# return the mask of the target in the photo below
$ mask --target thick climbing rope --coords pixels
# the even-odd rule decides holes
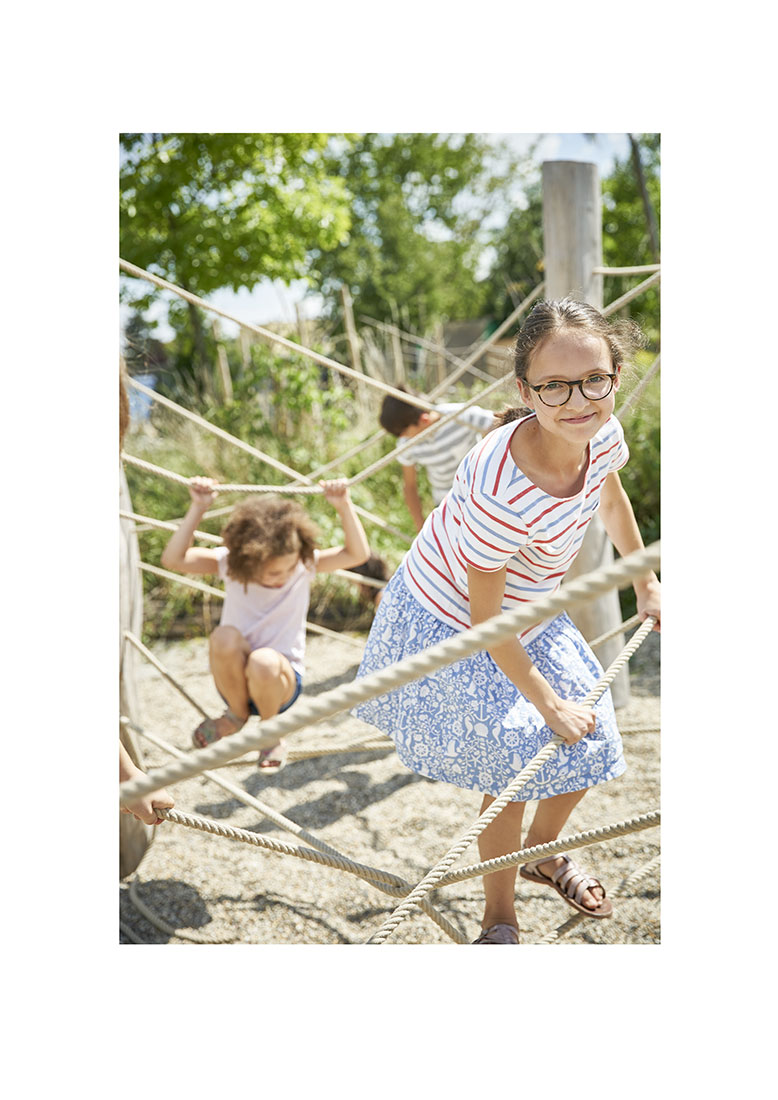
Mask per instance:
[[[468,865],[444,875],[436,884],[436,889],[444,887],[463,880],[496,872],[517,864],[552,858],[576,848],[588,847],[594,844],[605,842],[633,833],[656,827],[661,823],[660,810],[652,810],[632,818],[595,829],[591,829],[541,845],[537,845],[485,861]]]
[[[546,762],[552,758],[565,742],[559,735],[553,734],[549,742],[523,769],[477,820],[420,882],[408,897],[367,942],[377,944],[383,943],[396,928],[412,911],[416,900],[423,897],[434,888],[454,861],[485,829],[497,816],[518,791],[528,783]],[[581,703],[585,707],[592,707],[628,660],[653,629],[656,620],[649,616],[629,643]]]
[[[657,272],[618,298],[600,311],[603,316],[607,317],[614,313],[645,291],[649,289],[660,281],[661,277],[661,270]]]
[[[174,808],[158,808],[159,815],[169,822],[227,839],[243,842],[273,853],[290,856],[345,872],[377,886],[387,886],[386,892],[401,896],[408,894],[411,885],[391,874],[330,853],[286,844],[254,832],[198,815],[186,813]],[[561,838],[551,844],[534,846],[501,858],[464,868],[447,876],[436,883],[436,888],[493,873],[515,863],[523,863],[545,857],[549,858],[573,849],[592,845],[660,825],[661,818],[657,810],[625,821]],[[458,935],[459,942],[467,942]],[[410,903],[412,892],[406,900]],[[378,942],[374,937],[369,942]]]
[[[207,747],[190,753],[187,761],[173,764],[120,785],[120,801],[125,804],[170,783],[190,776],[207,767],[215,767],[254,748],[271,747],[284,737],[306,725],[337,713],[470,655],[561,611],[589,601],[609,590],[659,567],[659,543],[649,547],[618,560],[607,568],[584,575],[565,584],[553,594],[514,611],[506,612],[454,636],[420,653],[311,699],[301,699],[293,709],[264,723],[259,733],[242,730]]]
[[[624,621],[618,626],[599,636],[588,643],[591,648],[594,648],[613,638],[639,624],[641,621],[640,615],[637,614]]]
[[[208,712],[187,692],[185,688],[176,681],[165,667],[147,647],[129,630],[124,630],[124,639],[140,652],[181,695],[205,718],[209,717]]]
[[[342,869],[359,868],[352,872],[376,888],[395,897],[403,897],[411,888],[411,884],[400,877],[366,865],[356,864],[337,850],[268,805],[253,797],[241,788],[212,772],[208,771],[201,774],[242,802],[255,809],[270,821],[308,843],[319,852],[328,865]],[[466,942],[450,922],[431,905],[425,907],[425,913],[448,935],[457,942]],[[168,743],[123,718],[122,722],[155,745],[180,759],[185,755]],[[205,830],[222,836],[218,822],[211,822],[211,827]],[[245,839],[244,830],[238,830],[239,839]],[[249,832],[248,836],[256,837],[257,834]],[[188,820],[178,824],[192,824]],[[197,818],[198,822],[209,819]],[[295,848],[291,854],[298,853]]]
[[[298,750],[290,749],[286,757],[290,763],[321,756],[346,754],[356,752],[394,751],[395,744],[388,736],[371,733],[367,735],[346,741]],[[205,713],[172,674],[144,644],[129,631],[125,631],[124,637],[154,666],[167,681],[203,715]],[[654,725],[647,726],[620,727],[621,736],[657,731],[658,727]]]

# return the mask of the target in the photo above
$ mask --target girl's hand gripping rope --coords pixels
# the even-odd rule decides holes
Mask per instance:
[[[541,712],[548,726],[567,744],[571,745],[576,743],[589,733],[593,732],[596,722],[594,711],[590,708],[569,700],[558,699],[558,703],[553,707]]]
[[[319,485],[322,490],[326,500],[339,512],[350,502],[348,483],[346,479],[335,479],[327,481],[320,481]]]
[[[218,484],[214,479],[198,476],[190,479],[188,486],[190,497],[193,504],[204,512],[214,504],[218,491]]]

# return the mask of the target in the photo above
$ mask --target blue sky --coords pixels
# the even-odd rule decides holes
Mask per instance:
[[[274,321],[294,321],[296,317],[296,304],[299,303],[304,316],[316,316],[321,305],[314,294],[305,298],[307,284],[301,280],[290,285],[281,282],[268,280],[250,290],[233,291],[224,289],[209,296],[209,302],[240,319],[259,325],[265,325]],[[592,141],[579,133],[550,133],[542,136],[536,154],[539,162],[547,160],[576,160],[597,163],[601,176],[608,175],[616,158],[623,159],[630,152],[626,133],[598,133]],[[494,133],[494,140],[504,140],[518,152],[524,153],[540,134],[512,134]],[[162,319],[167,311],[164,303],[158,302],[147,312],[148,319],[160,321],[156,335],[163,340],[170,339],[172,333]],[[238,326],[220,318],[220,324],[225,335],[232,337],[237,336]],[[122,306],[120,323],[123,327],[128,311]]]

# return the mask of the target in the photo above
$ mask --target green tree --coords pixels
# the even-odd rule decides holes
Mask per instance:
[[[339,175],[352,194],[351,229],[347,239],[331,250],[315,249],[312,258],[331,317],[340,316],[340,287],[348,285],[357,311],[388,322],[401,320],[404,326],[422,332],[439,319],[476,317],[484,307],[484,292],[476,273],[487,239],[481,225],[509,184],[512,165],[493,170],[493,149],[484,134],[359,134],[348,144],[327,150],[327,173]]]
[[[621,161],[617,161],[612,172],[603,182],[603,264],[611,267],[645,265],[657,262],[652,237],[652,212],[658,238],[660,224],[660,134],[629,135],[634,141],[631,153]],[[646,331],[652,344],[657,346],[659,338],[659,290],[653,287],[628,304],[627,311]],[[609,276],[605,281],[605,305],[614,300],[635,284],[635,277]],[[639,150],[640,164],[645,190],[644,196],[634,157],[634,147]]]
[[[127,134],[121,135],[120,208],[120,247],[122,258],[202,297],[222,288],[252,288],[263,278],[290,280],[309,277],[307,258],[310,247],[331,250],[347,237],[350,221],[346,187],[340,175],[331,173],[322,155],[330,134]],[[192,358],[199,389],[207,391],[212,360],[198,309],[187,306]],[[148,285],[125,279],[122,296],[141,310],[157,293]]]
[[[543,278],[543,261],[544,257],[542,191],[540,179],[536,178],[527,184],[525,191],[525,205],[514,207],[503,227],[493,232],[492,243],[494,258],[484,284],[486,307],[496,320],[503,321]]]

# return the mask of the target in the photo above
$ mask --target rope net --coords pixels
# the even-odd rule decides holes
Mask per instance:
[[[168,822],[353,875],[385,894],[401,900],[390,916],[366,942],[384,944],[413,911],[421,911],[457,944],[470,942],[430,901],[428,895],[439,888],[525,862],[551,856],[660,825],[658,809],[627,820],[454,870],[452,865],[563,743],[556,734],[416,885],[384,870],[354,861],[218,773],[253,750],[261,750],[369,699],[489,646],[542,619],[579,606],[659,566],[659,543],[564,585],[557,593],[510,613],[504,613],[430,649],[355,682],[298,701],[293,711],[262,722],[259,732],[244,729],[207,747],[183,753],[157,735],[121,718],[134,732],[175,759],[120,787],[120,805],[125,805],[158,789],[200,775],[310,846],[295,846],[177,809],[158,811]],[[464,359],[455,358],[455,370],[426,398],[417,399],[258,326],[247,324],[159,277],[120,260],[123,271],[173,292],[185,300],[235,322],[243,329],[384,392],[394,393],[422,409],[434,409],[433,401],[467,371],[543,292],[542,283],[491,336]],[[279,485],[219,483],[220,493],[257,493],[322,494],[316,479],[381,439],[384,430],[305,476],[130,378],[132,388],[265,463],[290,481]],[[393,751],[393,742],[374,732],[355,741],[289,752],[289,762],[340,753]],[[655,620],[647,619],[638,629],[583,704],[591,707],[652,631]],[[359,484],[394,461],[402,449],[414,445],[457,417],[460,410],[442,418],[347,481],[350,487]],[[208,717],[206,709],[183,688],[143,643],[128,631],[124,640],[137,649],[201,716]],[[138,896],[137,879],[130,884],[129,895],[138,911],[163,930],[194,942],[230,942],[203,936],[186,935],[161,922]],[[124,463],[185,486],[191,479],[123,452]],[[169,572],[149,563],[141,563],[141,568],[223,599],[223,590]],[[651,276],[603,311],[607,316],[659,281],[660,271],[649,268]],[[174,530],[170,522],[123,511],[123,521]],[[552,944],[586,918],[579,913],[539,942]],[[655,872],[658,858],[623,881],[619,893]],[[464,404],[466,408],[503,386],[512,374],[490,383]],[[589,643],[595,647],[637,624],[636,616]],[[382,519],[354,505],[361,517],[392,531],[407,543],[407,536],[395,531]],[[308,623],[307,628],[361,645],[357,640]],[[220,537],[197,531],[194,537],[220,544]],[[616,414],[622,416],[633,406],[638,394]],[[659,369],[658,356],[642,385]],[[354,582],[370,584],[372,580],[352,573]],[[133,930],[123,929],[131,940]]]

